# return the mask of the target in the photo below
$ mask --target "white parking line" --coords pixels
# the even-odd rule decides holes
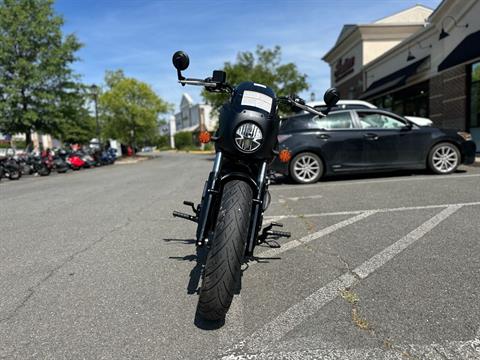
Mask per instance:
[[[258,258],[269,258],[274,257],[284,252],[299,246],[310,242],[318,239],[334,232],[342,228],[357,222],[363,219],[376,213],[375,211],[366,211],[353,217],[327,227],[321,230],[311,234],[305,236],[297,240],[293,240],[286,243],[282,244],[280,248],[273,248],[265,251],[259,254]]]
[[[288,197],[281,197],[279,198],[277,203],[286,203],[286,200],[293,201],[291,202],[296,202],[300,200],[313,199],[318,199],[324,197],[321,195],[311,195],[309,196]],[[275,203],[274,201],[273,203]]]
[[[243,304],[241,294],[234,296],[234,297],[225,321],[225,324],[220,331],[219,336],[219,342],[221,347],[227,347],[231,346],[239,339],[244,338],[244,327]]]
[[[368,212],[381,213],[403,211],[417,210],[430,209],[443,208],[451,206],[476,206],[480,205],[480,202],[470,202],[468,203],[446,204],[427,205],[421,206],[402,207],[394,208],[383,208],[364,210],[343,211],[322,213],[305,214],[297,215],[287,214],[289,215],[280,215],[266,216],[264,217],[265,221],[276,221],[288,218],[299,218],[318,217],[329,216],[352,215]]]
[[[412,231],[404,237],[399,240],[371,258],[352,271],[362,279],[366,278],[370,274],[407,248],[409,246],[425,235],[443,221],[463,206],[461,205],[454,205],[448,207],[424,223],[419,227]]]
[[[223,357],[223,359],[236,360],[265,360],[270,359],[307,360],[324,359],[347,360],[360,360],[383,359],[401,360],[406,359],[406,354],[400,349],[368,348],[354,348],[348,349],[331,346],[310,350],[306,349],[297,351],[279,351],[263,352],[255,354],[233,355]],[[431,360],[460,359],[466,359],[476,360],[480,358],[480,348],[473,339],[468,341],[448,341],[442,344],[436,343],[425,345],[412,344],[405,347],[408,352],[409,358]]]
[[[384,265],[390,260],[422,237],[462,207],[463,206],[458,204],[449,206],[408,234],[378,254],[369,259],[352,271],[352,273],[346,273],[316,291],[305,299],[294,305],[229,350],[230,354],[245,351],[246,346],[257,351],[264,351],[271,344],[279,340],[289,332],[338,296],[340,290],[351,287],[361,279],[363,279]]]
[[[337,186],[348,185],[370,184],[381,183],[397,182],[416,181],[422,181],[429,180],[431,181],[449,179],[465,179],[473,177],[480,177],[480,174],[466,174],[462,175],[442,175],[420,176],[404,177],[389,179],[382,179],[362,180],[354,181],[356,180],[342,181],[320,182],[315,184],[305,185],[288,185],[270,186],[268,190],[273,190],[275,191],[297,189],[295,190],[304,190],[319,187]]]

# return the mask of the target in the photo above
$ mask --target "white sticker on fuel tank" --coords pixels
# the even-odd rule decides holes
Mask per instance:
[[[253,91],[245,90],[243,94],[241,105],[250,106],[258,108],[266,111],[270,113],[272,106],[273,101],[271,97],[264,94]]]

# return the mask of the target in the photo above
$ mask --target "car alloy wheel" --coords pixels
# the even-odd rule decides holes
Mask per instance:
[[[446,144],[441,144],[434,149],[431,160],[431,165],[434,171],[438,173],[445,174],[451,173],[458,167],[459,163],[459,153],[453,145],[445,143]]]
[[[312,153],[303,153],[298,155],[292,160],[291,167],[291,173],[292,177],[296,182],[301,183],[312,183],[317,181],[321,176],[323,172],[323,165],[319,157]]]

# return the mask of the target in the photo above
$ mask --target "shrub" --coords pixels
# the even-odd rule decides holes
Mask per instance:
[[[191,132],[179,132],[175,134],[175,147],[178,149],[183,150],[181,149],[191,148],[193,145],[193,136]]]
[[[168,135],[161,135],[157,137],[156,145],[158,149],[162,149],[166,148],[170,146],[169,137]]]

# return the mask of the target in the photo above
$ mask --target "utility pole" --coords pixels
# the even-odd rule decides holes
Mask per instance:
[[[100,134],[100,128],[98,114],[98,86],[94,84],[92,84],[91,87],[91,92],[93,96],[95,109],[96,128],[96,132],[97,140],[99,147],[101,147]]]
[[[169,127],[170,145],[170,146],[173,150],[175,147],[175,142],[174,135],[176,131],[176,126],[175,117],[173,114],[170,118]]]

